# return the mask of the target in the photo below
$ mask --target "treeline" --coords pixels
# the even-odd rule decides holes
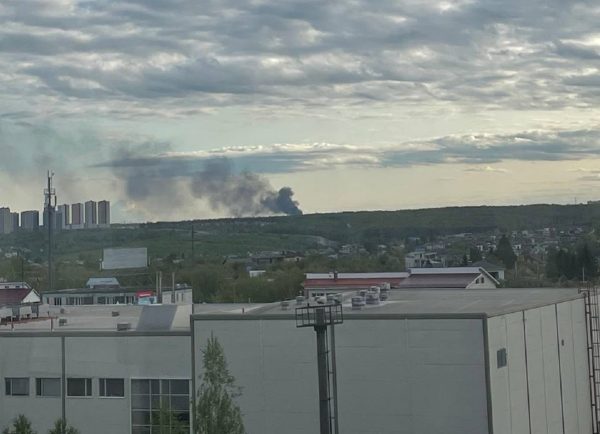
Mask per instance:
[[[550,252],[546,260],[546,274],[548,278],[555,280],[564,279],[591,280],[598,277],[599,273],[595,250],[587,242],[574,249],[556,249]]]
[[[372,255],[359,255],[337,258],[331,258],[317,255],[309,256],[300,262],[282,263],[273,264],[265,268],[265,273],[258,277],[251,277],[243,264],[231,264],[220,262],[200,262],[191,267],[182,266],[177,272],[177,281],[190,283],[194,289],[194,302],[270,302],[293,298],[300,294],[303,289],[302,285],[306,272],[329,272],[335,270],[342,272],[365,272],[404,271],[403,252],[391,252],[386,254]]]
[[[548,227],[593,227],[600,219],[600,203],[571,205],[544,205],[455,207],[431,209],[384,211],[347,212],[328,214],[314,214],[299,216],[237,219],[199,220],[195,222],[163,223],[148,225],[147,228],[164,228],[195,225],[199,229],[224,233],[290,234],[320,236],[342,243],[364,242],[387,243],[391,240],[403,240],[407,237],[419,237],[423,239],[432,239],[438,236],[466,232],[478,233],[497,230],[504,233],[514,230],[534,229]]]

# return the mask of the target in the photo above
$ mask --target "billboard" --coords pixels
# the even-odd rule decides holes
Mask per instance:
[[[103,251],[102,270],[116,270],[121,269],[144,268],[148,267],[148,261],[147,248],[108,248]]]

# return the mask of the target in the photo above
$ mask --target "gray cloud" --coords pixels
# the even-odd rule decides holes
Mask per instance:
[[[307,106],[334,100],[346,105],[395,101],[410,104],[449,104],[466,107],[472,106],[553,109],[569,106],[575,98],[579,106],[597,106],[598,96],[584,88],[598,87],[597,75],[582,75],[581,70],[598,67],[600,45],[593,40],[600,12],[592,2],[580,1],[509,0],[449,1],[360,1],[335,3],[312,0],[267,2],[173,0],[169,1],[124,1],[106,0],[101,2],[29,0],[6,0],[0,9],[0,67],[10,78],[0,78],[7,94],[22,92],[25,82],[32,91],[50,94],[66,105],[76,105],[78,100],[96,99],[116,106],[125,101],[157,99],[174,109],[247,105],[283,106],[290,101]]]

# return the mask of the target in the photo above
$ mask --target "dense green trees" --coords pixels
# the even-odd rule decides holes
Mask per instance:
[[[594,252],[587,242],[572,250],[564,249],[556,249],[549,252],[546,264],[546,275],[550,278],[556,280],[561,278],[566,279],[589,280],[598,276],[598,265]]]
[[[514,252],[511,244],[506,235],[503,235],[498,243],[496,250],[494,251],[494,255],[499,258],[507,269],[513,269],[517,259],[517,257]]]
[[[235,385],[235,379],[229,372],[223,348],[215,336],[211,336],[208,340],[206,349],[203,355],[203,368],[202,383],[198,392],[194,417],[195,434],[244,434],[245,430],[240,409],[235,402],[235,398],[241,395],[241,389]]]

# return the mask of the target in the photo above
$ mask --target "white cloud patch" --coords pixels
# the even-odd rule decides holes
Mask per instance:
[[[506,173],[510,172],[507,169],[499,167],[493,167],[488,165],[488,166],[481,167],[477,167],[469,168],[465,169],[466,172],[490,173]]]

